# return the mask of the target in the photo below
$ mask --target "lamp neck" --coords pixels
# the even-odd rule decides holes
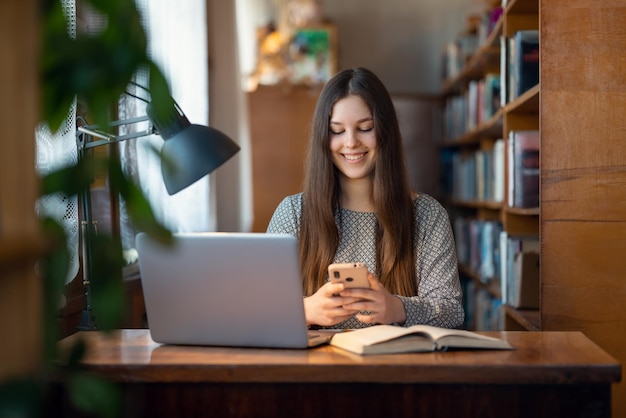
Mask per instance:
[[[165,140],[170,138],[190,125],[189,121],[176,102],[173,99],[167,103],[159,103],[159,107],[155,108],[150,102],[147,106],[146,111],[154,127],[160,136]]]

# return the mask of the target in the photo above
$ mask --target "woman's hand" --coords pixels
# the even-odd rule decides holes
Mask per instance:
[[[313,324],[323,326],[332,326],[341,322],[349,318],[359,311],[353,309],[344,307],[355,303],[358,299],[354,297],[341,295],[345,288],[344,284],[335,284],[328,282],[318,289],[316,293],[308,297],[304,297],[304,307],[307,324]]]
[[[355,316],[360,322],[371,324],[403,324],[406,320],[406,313],[402,301],[397,297],[388,292],[375,276],[369,273],[368,278],[370,285],[370,289],[351,288],[347,288],[339,292],[341,299],[349,299],[352,301],[343,304],[342,308],[353,313],[360,311],[369,311],[369,315],[359,313]]]

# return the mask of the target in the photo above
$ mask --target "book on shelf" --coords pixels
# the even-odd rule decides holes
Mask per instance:
[[[476,171],[475,169],[476,193],[475,199],[479,201],[483,201],[487,200],[488,188],[488,183],[487,178],[489,169],[488,167],[489,161],[487,155],[487,151],[477,150],[474,154]]]
[[[476,297],[474,317],[474,329],[478,331],[492,331],[504,329],[504,316],[502,310],[502,304],[501,300],[490,293],[488,289],[483,287],[476,290]]]
[[[517,55],[515,39],[514,37],[506,38],[507,67],[506,72],[506,76],[507,94],[506,103],[510,103],[515,99],[516,95],[516,82],[515,78],[516,70],[516,59]]]
[[[505,142],[501,137],[494,142],[494,145],[492,151],[492,157],[491,159],[493,164],[492,173],[493,173],[492,180],[492,200],[495,202],[504,202],[505,178]]]
[[[455,77],[461,72],[463,63],[461,59],[461,53],[460,48],[457,42],[447,42],[444,48],[443,55],[443,75],[444,79],[450,79]]]
[[[476,80],[473,80],[468,83],[466,95],[467,106],[466,107],[467,111],[467,115],[466,119],[467,123],[466,127],[466,131],[470,131],[475,130],[479,123],[479,91],[480,81]]]
[[[503,107],[508,103],[509,99],[509,84],[508,79],[509,55],[509,39],[502,34],[499,39],[500,43],[500,106]]]
[[[516,208],[534,208],[539,206],[540,172],[540,135],[538,130],[528,130],[524,131],[510,131],[508,142],[508,206]]]
[[[501,149],[496,156],[493,149],[483,149],[473,150],[447,148],[440,153],[441,179],[442,188],[448,196],[458,201],[469,202],[502,202],[504,182],[504,156]],[[504,141],[500,142],[499,148],[504,147]]]
[[[489,73],[481,80],[481,99],[482,105],[480,113],[481,116],[480,121],[482,123],[487,122],[497,112],[500,107],[500,84],[501,82],[499,74]]]
[[[370,327],[334,334],[330,342],[330,345],[361,355],[409,353],[444,351],[451,349],[503,349],[508,350],[514,348],[504,340],[475,333],[467,330],[449,329],[425,325],[416,325],[409,327],[403,327],[391,325],[375,325]]]
[[[476,200],[477,193],[476,172],[476,159],[473,152],[468,152],[458,151],[453,154],[452,159],[452,168],[453,184],[452,197],[457,200],[462,201],[471,201]]]
[[[499,279],[500,252],[499,249],[499,236],[502,229],[502,224],[498,221],[482,221],[482,229],[480,232],[480,241],[481,245],[480,252],[480,264],[479,275],[482,282],[487,283],[491,280],[495,279]]]
[[[466,266],[481,282],[486,283],[499,279],[501,258],[500,253],[499,236],[502,229],[502,222],[494,220],[483,220],[472,217],[466,217],[460,216],[454,218],[453,224],[453,228],[457,253],[457,258],[460,264]]]
[[[464,304],[465,314],[464,324],[466,329],[477,331],[495,331],[504,329],[504,317],[501,300],[490,292],[486,287],[477,285],[476,280],[462,280],[461,283],[464,296],[463,300]]]
[[[515,308],[530,308],[534,309],[539,307],[539,263],[540,245],[538,236],[512,236],[503,230],[500,234],[500,246],[501,268],[500,276],[502,302]]]
[[[500,78],[499,74],[487,73],[484,78],[477,80],[472,80],[468,82],[466,91],[462,94],[451,96],[446,99],[444,110],[444,133],[443,137],[448,140],[455,140],[461,137],[465,134],[478,128],[483,124],[489,121],[497,112],[500,108]]]
[[[515,32],[511,37],[500,36],[500,90],[501,107],[514,100],[525,92],[539,83],[539,74],[540,70],[539,61],[539,30],[523,30]]]
[[[540,257],[538,252],[529,250],[520,252],[515,256],[514,265],[514,291],[513,298],[510,303],[512,307],[520,309],[538,309],[540,306],[540,276],[539,269]]]
[[[539,30],[521,30],[514,34],[514,50],[513,83],[513,99],[517,98],[525,92],[539,83],[539,73],[540,69],[539,64]]]
[[[478,45],[485,45],[488,38],[492,32],[501,16],[503,11],[502,7],[496,6],[498,7],[491,7],[486,10],[482,13],[480,17],[480,21],[477,29],[478,37]]]
[[[464,328],[466,329],[475,330],[476,297],[475,294],[477,285],[474,280],[468,279],[461,279],[461,286],[464,297],[463,298],[463,305],[465,314],[464,317]]]
[[[443,70],[442,74],[445,79],[452,79],[461,73],[465,64],[477,50],[479,44],[478,33],[471,31],[465,31],[457,36],[453,41],[446,43],[443,52],[442,64]]]
[[[465,133],[467,124],[466,120],[467,110],[467,102],[465,96],[458,95],[450,97],[446,100],[446,105],[444,111],[444,140],[448,141],[457,139]]]

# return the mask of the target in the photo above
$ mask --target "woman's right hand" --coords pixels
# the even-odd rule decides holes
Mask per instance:
[[[359,300],[358,298],[337,296],[346,288],[343,283],[336,284],[327,282],[312,295],[304,298],[304,308],[307,325],[332,326],[346,320],[358,312],[358,310],[352,310],[342,307]]]

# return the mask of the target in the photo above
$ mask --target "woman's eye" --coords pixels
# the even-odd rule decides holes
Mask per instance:
[[[345,131],[335,131],[331,130],[331,134],[334,135],[339,135],[343,133]]]
[[[370,127],[366,128],[359,128],[359,131],[364,132],[369,132],[373,130],[375,128],[373,127]]]

